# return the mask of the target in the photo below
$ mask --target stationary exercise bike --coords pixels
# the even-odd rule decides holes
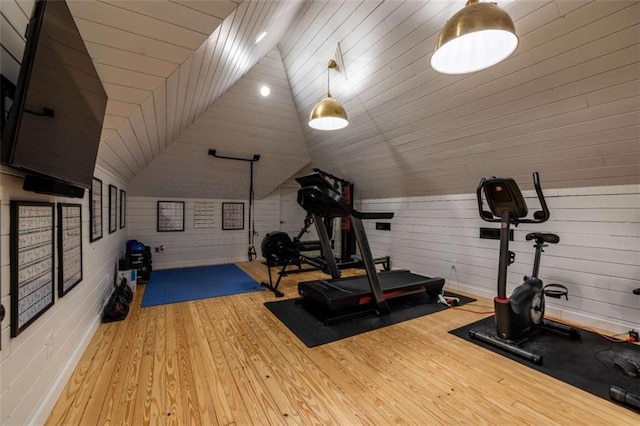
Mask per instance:
[[[640,393],[634,393],[622,387],[616,385],[612,385],[609,391],[609,395],[611,399],[623,405],[630,407],[640,413]],[[639,359],[635,362],[630,359],[623,358],[618,360],[618,362],[614,361],[620,369],[620,371],[628,377],[635,377],[636,379],[640,379],[640,364],[638,364]],[[632,290],[633,294],[640,295],[640,288]]]
[[[559,323],[544,319],[545,305],[545,296],[556,298],[564,297],[568,299],[568,292],[566,287],[559,284],[551,284],[544,286],[538,275],[541,257],[545,246],[558,243],[560,239],[556,234],[546,233],[529,233],[526,237],[527,241],[534,240],[536,249],[533,270],[530,277],[524,277],[524,282],[513,291],[510,297],[506,297],[507,267],[515,261],[515,252],[509,251],[510,225],[516,226],[521,223],[543,223],[549,219],[549,213],[540,184],[539,176],[536,171],[533,175],[534,185],[542,210],[536,211],[531,219],[527,219],[528,209],[522,194],[513,178],[492,177],[481,179],[477,189],[478,208],[481,218],[488,222],[500,222],[500,253],[498,271],[497,296],[494,300],[496,331],[495,335],[472,330],[469,331],[471,338],[479,340],[540,365],[543,361],[541,355],[525,350],[519,346],[537,329],[550,329],[566,334],[573,339],[580,339],[580,333],[577,329]],[[491,211],[484,210],[482,192]]]

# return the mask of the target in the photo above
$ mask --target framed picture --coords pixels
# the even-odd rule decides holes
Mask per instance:
[[[10,264],[11,330],[11,337],[16,337],[54,304],[54,204],[41,202],[11,201],[10,238]]]
[[[82,254],[82,204],[72,204],[58,203],[58,293],[59,297],[63,297],[74,287],[81,282],[83,277]]]
[[[102,205],[102,181],[94,177],[92,180],[92,186],[90,190],[90,242],[94,242],[102,238],[103,234]]]
[[[244,203],[239,203],[235,202],[233,203],[222,203],[222,230],[244,230]]]
[[[120,190],[120,229],[123,229],[126,225],[126,193],[124,190]]]
[[[109,232],[111,234],[117,230],[117,218],[118,212],[117,207],[118,189],[113,185],[109,185],[109,218],[108,216]]]
[[[213,228],[215,225],[215,201],[194,201],[194,228]]]
[[[157,232],[177,232],[184,231],[184,209],[185,203],[183,202],[169,201],[157,201]]]

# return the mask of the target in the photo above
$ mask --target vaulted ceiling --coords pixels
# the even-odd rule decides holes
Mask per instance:
[[[250,158],[254,153],[262,156],[256,167],[256,197],[264,197],[308,163],[355,182],[362,198],[471,192],[482,175],[510,175],[527,182],[532,171],[540,171],[545,187],[589,186],[638,183],[640,163],[640,5],[637,1],[541,0],[508,0],[498,3],[513,17],[521,44],[509,59],[489,69],[462,76],[441,75],[430,68],[429,61],[438,32],[448,18],[464,5],[464,0],[399,1],[395,0],[334,1],[68,0],[71,10],[109,96],[98,164],[129,182],[131,195],[216,198],[242,198],[247,196],[249,164],[224,161],[206,155],[210,147],[225,155]],[[339,72],[331,71],[331,94],[346,107],[351,125],[341,131],[323,132],[311,129],[306,124],[311,108],[326,94],[327,62],[340,48],[344,65]],[[271,86],[272,95],[263,99],[257,92],[262,83]],[[256,44],[256,35],[268,30],[267,38]]]
[[[273,49],[295,17],[302,2],[248,1],[243,2],[188,0],[167,1],[129,0],[101,1],[69,0],[70,8],[109,97],[98,160],[98,164],[129,182],[129,194],[163,197],[224,198],[244,198],[249,194],[249,164],[220,161],[206,155],[209,148],[217,149],[221,155],[251,158],[254,153],[261,155],[261,161],[255,165],[257,198],[265,196],[310,161],[279,52]],[[256,94],[262,84],[268,84],[273,90],[267,102]],[[268,35],[260,44],[255,43],[256,36],[267,29]]]

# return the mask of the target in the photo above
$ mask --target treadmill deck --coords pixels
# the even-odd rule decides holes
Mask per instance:
[[[372,291],[367,275],[357,276],[337,279],[306,281],[298,284],[298,293],[305,298],[312,300],[323,305],[330,310],[337,310],[366,304],[372,301]],[[394,270],[396,271],[380,272],[378,275],[383,293],[387,299],[419,292],[425,291],[436,299],[444,284],[444,279],[436,277],[432,278],[412,273],[406,270]]]

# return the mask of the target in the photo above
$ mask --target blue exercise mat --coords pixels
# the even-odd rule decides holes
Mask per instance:
[[[152,272],[150,279],[146,285],[145,292],[141,306],[146,307],[222,296],[263,290],[262,286],[237,266],[233,264],[163,270]]]

